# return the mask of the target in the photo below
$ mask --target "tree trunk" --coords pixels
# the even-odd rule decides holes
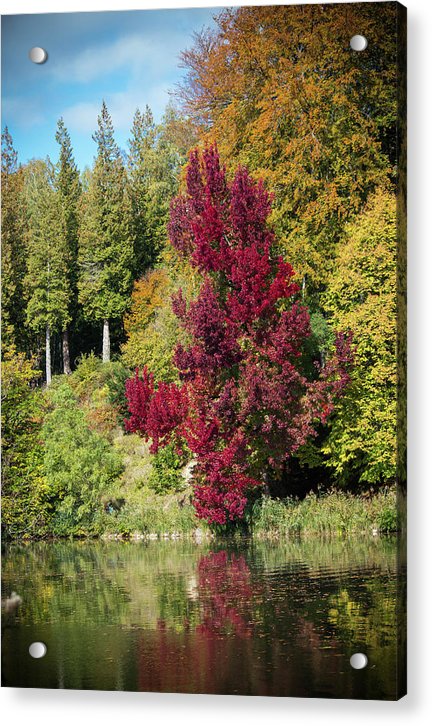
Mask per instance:
[[[46,326],[46,385],[49,386],[51,382],[51,346],[50,331],[50,327],[48,323]]]
[[[103,363],[110,361],[110,340],[109,321],[105,318],[103,325],[103,338],[102,359]]]
[[[67,328],[63,330],[62,337],[62,345],[63,367],[63,373],[66,375],[70,375],[72,371],[71,372],[70,360],[69,337]]]

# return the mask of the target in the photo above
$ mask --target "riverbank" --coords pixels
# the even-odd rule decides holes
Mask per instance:
[[[178,505],[173,498],[162,498],[158,506],[146,507],[144,501],[141,513],[135,512],[132,522],[127,513],[119,512],[115,520],[106,518],[105,524],[107,529],[102,536],[110,538],[157,539],[174,539],[186,536],[200,540],[224,534],[246,533],[259,539],[276,539],[291,536],[304,536],[325,535],[329,536],[390,534],[401,529],[402,524],[397,505],[396,488],[390,488],[370,496],[357,496],[347,493],[335,491],[319,495],[311,493],[302,500],[261,498],[255,502],[243,529],[212,530],[204,523],[196,518],[192,506],[188,504]]]
[[[359,496],[337,491],[320,494],[310,494],[302,500],[287,499],[273,499],[264,496],[255,502],[251,509],[247,520],[242,527],[212,528],[196,517],[192,504],[184,500],[190,498],[190,490],[182,495],[149,496],[143,498],[140,505],[128,503],[118,511],[109,513],[105,511],[96,517],[92,527],[62,537],[54,534],[54,539],[82,539],[89,538],[109,540],[128,540],[139,541],[187,539],[199,543],[229,536],[234,537],[248,536],[258,540],[281,540],[296,537],[322,537],[377,536],[395,533],[404,528],[397,504],[396,488],[390,488],[373,495]]]

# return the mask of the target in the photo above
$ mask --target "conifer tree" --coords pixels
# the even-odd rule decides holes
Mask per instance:
[[[134,243],[135,267],[134,272],[135,278],[142,277],[148,268],[154,264],[166,238],[166,226],[168,221],[170,200],[178,192],[178,172],[184,160],[174,145],[163,132],[163,126],[156,127],[150,107],[146,106],[145,111],[136,110],[133,121],[129,143],[128,168],[132,218],[132,231]]]
[[[112,121],[104,101],[98,120],[98,128],[93,137],[97,145],[97,156],[87,192],[83,198],[78,257],[79,263],[79,300],[83,307],[84,314],[89,321],[103,322],[102,358],[105,363],[110,360],[110,321],[121,318],[129,303],[132,284],[133,252],[133,243],[130,233],[130,203],[127,195],[126,184],[127,180],[120,150],[115,141]]]
[[[1,167],[2,201],[1,205],[2,219],[2,252],[1,261],[2,283],[2,343],[3,349],[14,345],[19,351],[24,351],[27,346],[25,327],[25,300],[24,279],[26,271],[25,237],[26,231],[25,206],[23,193],[24,183],[24,176],[22,168],[18,166],[17,153],[13,146],[13,140],[6,126],[2,135],[2,163]]]
[[[56,169],[56,187],[59,193],[66,229],[66,238],[69,256],[70,313],[72,321],[76,321],[77,316],[78,276],[78,207],[81,194],[81,186],[78,169],[74,159],[70,137],[67,129],[62,118],[59,118],[57,126],[56,139],[60,146],[59,160]],[[63,332],[62,348],[63,356],[63,368],[65,374],[71,374],[70,359],[69,332],[67,327]]]
[[[143,274],[146,268],[150,266],[155,256],[152,249],[151,223],[148,217],[148,198],[149,167],[148,159],[154,144],[156,132],[153,117],[150,109],[147,105],[145,111],[136,110],[133,121],[129,143],[128,169],[129,173],[129,186],[132,215],[132,230],[134,245],[135,269],[133,275],[137,278]]]
[[[26,198],[29,217],[29,230],[27,248],[27,272],[25,284],[28,291],[27,320],[30,327],[37,332],[45,331],[46,361],[46,382],[48,386],[51,381],[51,337],[54,332],[63,332],[70,321],[69,253],[66,235],[66,227],[59,195],[54,187],[54,168],[49,162],[35,161],[30,164],[26,173]]]

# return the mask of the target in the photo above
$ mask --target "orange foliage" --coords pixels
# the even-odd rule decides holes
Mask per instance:
[[[162,269],[155,269],[150,271],[141,279],[135,282],[132,297],[131,312],[125,317],[124,324],[126,332],[129,336],[133,333],[141,330],[148,325],[157,309],[161,307],[166,301],[170,282],[167,273]]]
[[[240,161],[258,177],[262,177],[275,196],[274,224],[283,248],[297,272],[308,280],[308,290],[320,290],[325,283],[334,258],[334,249],[344,222],[361,209],[369,194],[393,177],[396,154],[396,4],[365,4],[258,7],[245,7],[227,10],[219,15],[217,32],[205,31],[195,37],[194,47],[183,53],[182,60],[188,74],[179,94],[186,112],[194,118],[204,140],[216,140],[221,155],[232,171]],[[351,51],[349,43],[351,36],[361,31],[370,42],[365,52]]]

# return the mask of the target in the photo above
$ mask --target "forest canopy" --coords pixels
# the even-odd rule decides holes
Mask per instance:
[[[397,328],[397,75],[394,4],[370,5],[246,7],[223,10],[216,17],[216,30],[202,29],[181,56],[184,78],[160,122],[156,122],[149,107],[135,110],[127,149],[120,148],[106,102],[95,120],[93,165],[78,170],[70,134],[62,117],[57,125],[58,158],[20,162],[8,127],[2,134],[2,210],[3,516],[5,529],[13,535],[99,531],[110,512],[130,511],[145,499],[145,491],[178,493],[189,486],[197,515],[216,525],[244,519],[259,496],[296,496],[333,487],[359,493],[393,484],[396,478]],[[364,54],[350,50],[349,38],[360,26],[370,43]],[[129,477],[133,456],[127,447],[140,450],[145,474]],[[68,453],[72,445],[83,473],[81,477]]]

